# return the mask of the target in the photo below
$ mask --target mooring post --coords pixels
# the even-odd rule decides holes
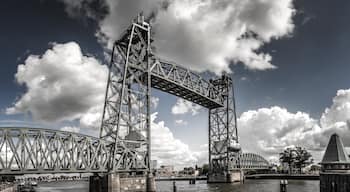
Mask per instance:
[[[193,178],[189,180],[189,184],[195,184],[196,183],[196,179],[194,178]]]
[[[156,191],[155,180],[155,179],[152,173],[148,173],[146,177],[146,191],[149,192],[154,192]]]
[[[173,183],[173,192],[177,192],[176,182],[174,180]]]
[[[287,192],[287,188],[288,182],[287,180],[281,180],[280,183],[280,192]]]

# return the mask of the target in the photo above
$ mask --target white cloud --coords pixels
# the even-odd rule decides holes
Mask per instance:
[[[79,121],[80,125],[81,126],[87,128],[99,128],[101,125],[102,116],[103,108],[103,103],[101,104],[96,104],[96,106],[90,108],[86,113],[81,116]]]
[[[260,108],[262,109],[248,111],[243,113],[238,120],[238,125],[240,141],[242,148],[246,151],[257,153],[259,153],[266,157],[275,155],[282,151],[286,146],[301,145],[309,149],[318,149],[318,144],[314,141],[313,136],[321,132],[316,120],[312,119],[308,114],[302,112],[292,113],[288,112],[286,109],[275,106],[270,108]]]
[[[230,61],[237,63],[243,63],[248,69],[261,70],[272,69],[276,67],[271,63],[272,57],[268,53],[264,53],[258,50],[265,44],[274,39],[278,39],[289,35],[292,33],[294,26],[292,18],[295,12],[292,2],[292,0],[252,0],[248,1],[234,0],[224,0],[220,1],[212,0],[176,0],[172,1],[152,0],[135,0],[131,1],[113,0],[106,0],[104,5],[108,8],[108,13],[103,17],[98,17],[99,25],[99,30],[97,34],[101,42],[105,42],[109,48],[135,17],[139,12],[143,11],[145,15],[153,15],[153,27],[155,44],[158,54],[166,59],[175,61],[180,64],[198,71],[203,71],[207,70],[217,73],[224,71],[230,71],[229,67]],[[90,0],[81,0],[78,2],[64,1],[67,6],[67,12],[71,15],[71,10],[84,8],[82,1],[89,5]],[[85,6],[87,15],[91,17],[91,13],[90,7]]]
[[[155,122],[157,117],[157,113],[153,113],[151,117],[152,121],[151,126],[151,136],[152,154],[152,158],[158,160],[159,164],[164,165],[174,165],[179,168],[186,166],[193,165],[198,162],[201,158],[203,153],[194,151],[191,151],[188,145],[184,143],[180,140],[174,137],[174,136],[170,129],[166,127],[164,121]]]
[[[181,119],[177,119],[179,120],[175,120],[175,123],[179,125],[187,125],[188,122]]]
[[[276,159],[279,152],[281,152],[285,147],[292,146],[301,146],[305,147],[312,152],[315,162],[319,162],[323,156],[323,151],[328,143],[331,134],[337,133],[341,136],[346,147],[350,147],[350,89],[346,90],[339,90],[333,100],[332,105],[328,108],[326,108],[319,120],[311,118],[309,114],[302,112],[292,113],[283,108],[277,106],[269,108],[263,108],[256,110],[251,110],[243,113],[238,120],[238,125],[241,147],[246,151],[259,153],[267,158]]]
[[[79,133],[80,129],[79,127],[71,126],[66,126],[59,129],[62,131],[66,131],[70,132]]]
[[[350,89],[349,89],[344,90],[342,89],[337,91],[336,95],[333,99],[333,101],[332,105],[328,108],[326,108],[322,115],[320,120],[320,124],[322,127],[324,132],[324,136],[328,136],[332,134],[333,132],[337,132],[343,139],[344,145],[348,146],[349,148],[350,144],[350,93]],[[326,137],[321,139],[326,140]]]
[[[26,92],[16,101],[14,105],[6,110],[7,114],[25,113],[29,112],[35,120],[48,122],[80,119],[85,124],[90,124],[97,119],[92,117],[101,112],[104,101],[104,96],[107,78],[107,67],[103,65],[94,57],[84,56],[78,44],[73,42],[63,44],[53,44],[52,48],[47,50],[43,55],[31,55],[25,60],[24,64],[19,65],[15,77],[17,82],[26,87]]]
[[[249,79],[246,77],[241,77],[240,80],[243,81],[247,81]]]
[[[202,107],[189,101],[185,100],[181,98],[179,98],[176,103],[172,108],[171,110],[173,114],[182,114],[191,113],[193,116],[199,113],[199,112],[202,108]]]
[[[159,103],[159,98],[157,97],[151,97],[151,105],[153,108],[157,108]]]
[[[331,107],[326,109],[322,115],[321,120],[321,125],[324,127],[328,127],[332,126],[336,123],[339,122],[343,122],[345,123],[350,121],[350,89],[346,90],[338,90],[336,95],[333,99],[333,102]]]

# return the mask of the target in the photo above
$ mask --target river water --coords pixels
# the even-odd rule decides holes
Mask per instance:
[[[207,184],[206,181],[197,181],[195,185],[190,185],[188,181],[177,181],[176,184],[178,192],[243,192],[279,192],[279,180],[245,180],[247,181],[243,184],[236,183],[232,184]],[[36,189],[39,192],[88,192],[88,181],[66,181],[64,182],[60,182],[40,183]],[[319,181],[290,180],[288,186],[288,192],[319,192]],[[161,181],[156,182],[157,192],[172,192],[173,185],[173,181]]]

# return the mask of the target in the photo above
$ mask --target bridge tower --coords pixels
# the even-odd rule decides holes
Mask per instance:
[[[238,136],[236,114],[236,110],[233,83],[232,78],[225,74],[220,78],[210,81],[223,95],[225,100],[223,107],[209,109],[209,171],[208,182],[232,182],[241,180],[240,162],[239,158],[241,151],[238,141]]]
[[[151,43],[151,28],[142,15],[139,15],[121,37],[114,43],[110,61],[109,72],[102,122],[100,129],[100,138],[114,142],[111,153],[108,168],[110,173],[118,174],[117,178],[123,175],[132,175],[147,176],[146,186],[148,191],[154,191],[154,182],[151,171],[150,162],[151,153],[150,146],[150,104],[151,90],[150,67]]]

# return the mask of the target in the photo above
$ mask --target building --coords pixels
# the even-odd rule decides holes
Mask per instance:
[[[311,174],[315,175],[319,175],[319,174],[321,170],[321,166],[317,165],[311,165],[308,170],[308,173]]]
[[[151,163],[151,168],[152,170],[156,170],[158,168],[157,165],[157,160],[152,160]]]
[[[331,137],[325,152],[323,159],[321,163],[320,182],[320,192],[350,192],[350,163],[349,158],[344,148],[341,138],[337,134],[333,134]]]
[[[199,172],[199,171],[192,167],[185,167],[183,170],[179,171],[179,175],[182,176],[197,176]]]
[[[176,175],[176,171],[174,170],[174,166],[170,165],[161,165],[159,169],[157,169],[157,176],[164,177],[169,177],[174,176]]]

